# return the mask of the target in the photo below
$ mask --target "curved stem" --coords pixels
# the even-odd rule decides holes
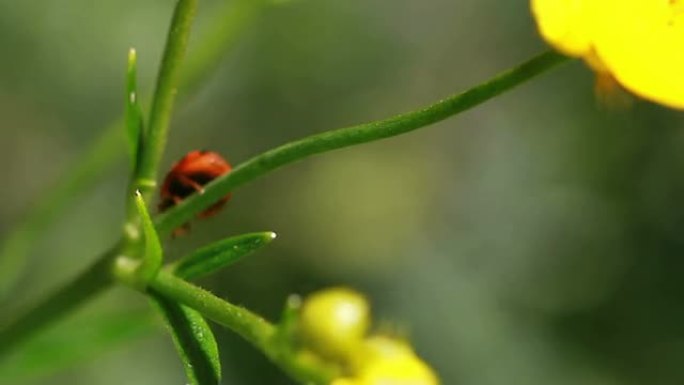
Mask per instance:
[[[277,365],[303,384],[328,385],[332,379],[332,374],[326,368],[314,366],[312,363],[299,360],[291,354],[281,354],[281,350],[276,339],[276,327],[261,317],[242,307],[234,305],[214,295],[208,291],[194,285],[165,271],[161,271],[149,284],[150,288],[167,298],[172,299],[194,309],[205,317],[230,329],[244,338],[258,349],[264,353]]]
[[[275,330],[272,325],[260,317],[241,307],[230,304],[207,291],[171,274],[165,271],[161,271],[147,286],[166,297],[171,298],[202,313],[205,317],[230,328],[256,346],[264,347]]]
[[[138,157],[135,162],[134,173],[129,182],[127,201],[127,215],[124,231],[127,247],[133,249],[139,241],[139,209],[134,198],[139,193],[144,201],[149,201],[150,195],[155,189],[158,169],[166,144],[180,73],[188,43],[191,27],[196,11],[198,0],[178,0],[174,10],[158,75],[157,83],[150,114],[149,122],[141,137],[140,149],[136,153]]]
[[[526,62],[460,94],[455,95],[424,108],[387,119],[329,131],[291,142],[261,154],[237,166],[232,172],[205,185],[204,193],[192,195],[181,203],[157,218],[156,225],[160,235],[168,234],[174,229],[180,226],[236,188],[256,178],[284,165],[295,162],[316,154],[399,135],[438,122],[482,103],[565,61],[566,57],[550,51],[539,55]]]

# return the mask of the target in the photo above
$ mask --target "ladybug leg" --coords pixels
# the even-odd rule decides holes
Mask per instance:
[[[184,175],[178,175],[178,181],[185,185],[192,187],[195,190],[199,193],[202,194],[204,193],[204,187],[190,178]]]

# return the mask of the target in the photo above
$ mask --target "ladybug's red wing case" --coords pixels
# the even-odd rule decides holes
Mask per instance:
[[[196,150],[188,153],[174,165],[165,178],[160,191],[160,197],[159,210],[162,212],[178,204],[190,195],[203,192],[203,186],[220,176],[228,173],[231,169],[230,164],[222,157],[217,153],[210,151],[200,151]],[[215,204],[199,214],[198,217],[203,218],[213,215],[221,209],[230,198],[230,193]],[[182,230],[183,234],[187,229],[187,224],[180,228],[173,234],[178,235]]]
[[[225,159],[215,152],[207,151],[199,151],[195,150],[187,154],[178,162],[173,166],[172,171],[181,174],[189,175],[196,174],[213,175],[213,178],[220,176],[230,171],[231,167]]]

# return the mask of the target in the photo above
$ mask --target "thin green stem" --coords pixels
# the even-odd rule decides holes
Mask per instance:
[[[130,250],[135,250],[134,246],[139,240],[138,227],[139,223],[134,195],[139,192],[145,200],[150,200],[150,194],[155,188],[159,164],[165,148],[181,69],[188,43],[190,32],[196,11],[198,0],[178,0],[173,14],[159,71],[155,93],[152,102],[149,121],[144,133],[134,174],[129,183],[127,205],[127,220],[124,226],[124,235],[127,239],[127,243]]]
[[[234,189],[250,181],[275,169],[320,153],[399,135],[440,121],[478,105],[565,61],[566,57],[553,52],[547,52],[537,56],[526,62],[493,78],[485,83],[421,109],[383,120],[325,132],[282,145],[259,155],[234,168],[232,172],[215,180],[206,186],[203,194],[195,194],[165,213],[159,216],[155,222],[160,235],[167,234],[213,204]]]
[[[161,270],[157,276],[149,283],[149,287],[168,298],[170,298],[197,310],[206,317],[233,330],[254,345],[262,348],[267,346],[269,340],[274,332],[274,327],[262,318],[241,307],[233,305],[207,291],[171,274],[171,273]]]
[[[125,110],[124,114],[126,123],[126,129],[129,147],[131,171],[133,176],[137,173],[137,169],[139,157],[139,152],[143,137],[143,123],[142,110],[140,106],[137,84],[137,54],[135,48],[129,49],[126,78],[125,106]]]
[[[178,0],[171,23],[158,77],[156,88],[150,112],[148,127],[146,132],[144,148],[135,184],[135,189],[141,192],[148,201],[150,188],[155,182],[158,169],[165,147],[182,64],[186,51],[192,24],[196,11],[198,0]]]
[[[0,330],[0,357],[11,350],[14,346],[21,342],[46,325],[59,319],[93,296],[100,293],[113,283],[111,271],[112,263],[116,255],[116,248],[105,254],[78,277],[33,307],[27,312],[11,321]]]
[[[265,354],[291,376],[304,384],[328,385],[332,379],[331,374],[327,368],[314,366],[310,363],[301,361],[289,354],[283,354],[276,338],[276,327],[261,317],[242,307],[234,305],[218,297],[207,291],[169,273],[162,270],[149,284],[150,288],[167,298],[172,299],[196,310],[205,317],[230,329],[244,338]]]

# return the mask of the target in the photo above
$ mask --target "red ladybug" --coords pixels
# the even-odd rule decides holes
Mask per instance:
[[[213,180],[231,171],[231,166],[225,159],[215,152],[205,150],[201,151],[196,150],[190,152],[175,164],[166,176],[160,191],[160,196],[161,200],[157,208],[162,212],[178,204],[185,198],[194,193],[203,193],[203,186]],[[216,214],[226,203],[230,199],[231,195],[229,194],[204,211],[198,214],[198,218],[204,218]],[[174,235],[179,235],[183,233],[187,230],[187,224],[182,228],[175,230]]]

